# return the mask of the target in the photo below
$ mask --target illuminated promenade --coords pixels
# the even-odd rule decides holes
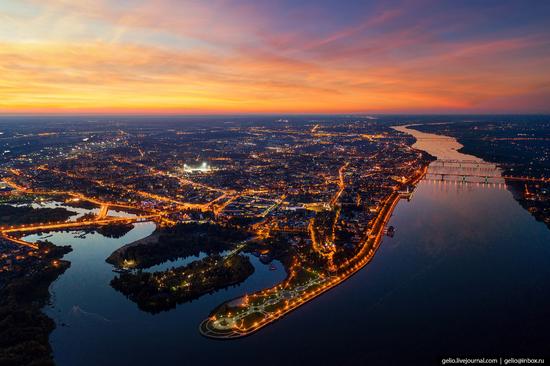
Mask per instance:
[[[251,334],[282,317],[349,278],[372,260],[382,240],[384,229],[391,216],[396,205],[403,196],[397,192],[393,192],[385,201],[377,216],[369,226],[364,243],[357,254],[338,269],[337,274],[323,274],[311,268],[305,268],[297,264],[292,267],[286,281],[272,288],[260,291],[225,303],[218,307],[211,315],[200,324],[199,329],[202,334],[207,337],[221,339],[231,339],[243,337]],[[415,186],[426,174],[428,168],[424,168],[417,176],[410,179],[409,183]],[[304,282],[296,280],[300,271],[310,276]]]

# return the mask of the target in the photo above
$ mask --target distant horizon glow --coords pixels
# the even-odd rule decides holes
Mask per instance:
[[[132,1],[4,0],[0,6],[0,115],[154,115],[352,114],[550,114],[550,2],[506,2],[493,0],[460,2],[423,0],[349,1],[344,4],[334,0],[302,1],[276,1],[213,0],[208,2],[167,0],[136,2]]]

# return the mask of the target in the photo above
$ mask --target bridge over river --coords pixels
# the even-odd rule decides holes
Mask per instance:
[[[481,161],[472,160],[438,159],[430,164],[426,178],[433,180],[491,184],[500,184],[505,182],[501,171],[495,164]]]
[[[470,160],[442,159],[438,159],[430,164],[426,178],[430,180],[434,180],[490,184],[503,184],[507,180],[530,182],[550,182],[550,178],[540,177],[518,176],[511,176],[502,174],[502,170],[495,164],[482,161]]]
[[[393,126],[395,130],[412,135],[417,139],[413,147],[427,152],[436,157],[437,160],[431,163],[425,180],[467,183],[484,184],[503,184],[507,181],[540,182],[550,182],[550,178],[546,177],[512,176],[502,174],[502,170],[494,163],[486,162],[474,156],[465,154],[458,152],[463,146],[456,139],[446,136],[436,136],[409,128],[415,125],[409,125],[405,126]]]

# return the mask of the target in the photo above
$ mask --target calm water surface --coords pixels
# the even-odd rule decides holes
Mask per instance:
[[[371,365],[436,364],[438,357],[478,355],[489,357],[533,356],[550,345],[550,231],[519,206],[507,190],[490,186],[422,181],[411,200],[399,202],[390,223],[396,228],[395,238],[385,238],[373,261],[346,282],[250,337],[232,341],[217,341],[200,337],[197,325],[215,306],[228,299],[276,283],[284,278],[284,270],[271,271],[251,256],[257,272],[242,285],[217,292],[158,315],[147,314],[108,285],[114,275],[105,259],[114,249],[151,233],[155,229],[152,223],[139,224],[122,239],[109,239],[93,233],[78,239],[78,233],[57,233],[49,239],[56,243],[70,243],[75,250],[65,257],[72,262],[72,267],[52,285],[53,301],[45,310],[59,325],[50,337],[57,365],[326,365]],[[451,154],[456,157],[456,141],[449,139]],[[436,149],[444,152],[445,142],[438,137]],[[429,149],[429,140],[423,140],[423,148]]]

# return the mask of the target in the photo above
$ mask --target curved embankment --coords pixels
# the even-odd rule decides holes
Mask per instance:
[[[221,317],[213,315],[201,322],[199,329],[200,333],[206,337],[218,339],[234,339],[247,336],[270,324],[349,278],[372,260],[382,240],[384,229],[400,199],[405,197],[396,192],[389,196],[372,225],[372,229],[359,253],[350,261],[346,271],[334,276],[324,277],[312,282],[308,287],[298,290],[302,293],[298,296],[289,298],[285,296],[292,292],[296,295],[296,291],[282,291],[276,287],[269,290],[260,291],[262,294],[269,293],[270,298],[261,305],[256,304],[252,302],[244,304],[241,311],[246,317],[255,316],[256,320],[248,326],[244,326],[244,321],[238,322],[244,318],[235,316]],[[410,183],[415,186],[426,174],[427,167],[424,167],[419,175]],[[238,299],[222,304],[219,309],[230,303],[237,301]],[[256,296],[252,294],[250,298]]]

